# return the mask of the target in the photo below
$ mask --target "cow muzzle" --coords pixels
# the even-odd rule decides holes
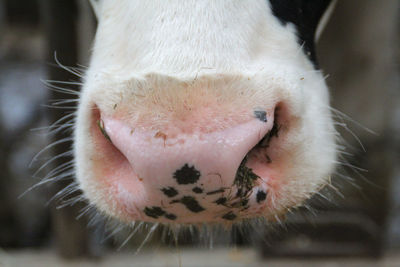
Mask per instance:
[[[178,129],[171,124],[160,129],[140,126],[120,118],[104,114],[95,106],[92,117],[91,134],[97,151],[93,156],[95,173],[103,186],[108,187],[109,197],[121,217],[126,221],[142,220],[147,221],[186,223],[233,221],[249,217],[261,216],[267,206],[268,196],[268,181],[270,173],[268,165],[270,161],[267,151],[271,137],[276,133],[277,125],[274,121],[275,108],[249,110],[249,120],[211,131],[208,127],[191,127],[190,121]]]

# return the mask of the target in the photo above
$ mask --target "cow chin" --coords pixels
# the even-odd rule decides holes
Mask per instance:
[[[240,1],[228,9],[208,16],[209,20],[201,20],[200,12],[181,11],[180,3],[171,3],[163,8],[163,0],[156,5],[152,2],[141,10],[129,1],[124,2],[125,9],[116,8],[112,1],[104,1],[91,64],[86,75],[79,106],[75,133],[74,150],[76,161],[77,181],[86,198],[103,213],[127,223],[136,221],[157,222],[168,224],[229,224],[251,218],[273,218],[301,204],[328,183],[336,158],[335,132],[330,113],[328,91],[321,72],[317,71],[297,41],[294,27],[280,23],[273,15],[266,1],[254,1],[254,6],[244,8]],[[207,8],[199,4],[198,9]]]

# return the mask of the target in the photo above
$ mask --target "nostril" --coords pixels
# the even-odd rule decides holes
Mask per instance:
[[[280,122],[278,119],[279,114],[282,110],[282,105],[280,102],[275,108],[273,114],[273,126],[264,136],[254,147],[250,149],[241,162],[235,176],[234,184],[237,188],[237,196],[242,204],[246,205],[249,200],[249,196],[252,191],[258,184],[263,182],[257,180],[262,179],[256,172],[258,168],[254,170],[248,165],[254,166],[255,158],[259,157],[259,154],[262,154],[264,159],[263,163],[271,163],[272,160],[268,154],[268,148],[273,137],[278,137],[278,133],[280,129]],[[267,122],[267,112],[260,110],[255,110],[254,113],[255,117],[259,119],[260,121]],[[258,203],[259,203],[266,199],[266,191],[258,190],[256,198]],[[253,161],[253,164],[247,164],[250,159]],[[264,169],[266,164],[263,164]]]
[[[274,110],[274,114],[273,125],[272,129],[265,134],[265,135],[257,144],[252,150],[253,150],[256,148],[268,148],[272,138],[275,137],[277,138],[278,136],[279,131],[281,127],[281,121],[280,123],[279,113],[281,112],[282,108],[282,104],[278,104],[275,108]],[[250,150],[249,154],[251,152]]]
[[[125,157],[117,147],[113,144],[112,139],[109,134],[107,130],[107,126],[102,117],[100,110],[95,104],[92,109],[90,129],[90,133],[95,150],[95,157],[100,159],[100,161],[108,164],[101,164],[95,167],[98,169],[105,169],[107,165],[107,167],[115,169],[123,167],[126,168],[126,163],[127,159]],[[109,172],[107,169],[103,171]]]
[[[246,166],[246,165],[248,158],[248,154],[247,154],[242,161],[236,173],[234,183],[232,183],[238,187],[238,188],[243,190],[244,192],[252,189],[256,180],[261,177],[254,173],[252,169]]]
[[[111,138],[106,129],[106,126],[104,121],[100,110],[97,106],[98,105],[94,105],[92,109],[91,124],[91,134],[94,139],[94,141],[97,146],[97,148],[102,147],[107,147],[111,145],[111,147],[116,148],[112,145],[112,141]],[[103,152],[104,149],[99,150]]]
[[[247,166],[246,165],[248,158],[248,154],[247,154],[242,161],[236,173],[235,178],[233,185],[236,186],[237,191],[236,195],[240,200],[240,204],[244,207],[246,206],[249,201],[249,197],[251,192],[255,186],[258,179],[261,177],[254,173],[252,169]]]
[[[111,142],[111,140],[104,127],[104,122],[101,118],[96,121],[96,122],[101,132],[106,139]]]

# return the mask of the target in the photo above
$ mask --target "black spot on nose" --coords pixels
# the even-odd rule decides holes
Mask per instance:
[[[212,191],[206,193],[207,195],[211,195],[220,193],[224,193],[225,189],[223,188],[222,188]]]
[[[266,111],[265,111],[258,110],[254,111],[254,114],[256,118],[263,122],[267,122],[267,115]]]
[[[169,197],[173,197],[177,195],[178,193],[178,191],[173,187],[170,187],[166,188],[162,188],[161,190],[165,195]]]
[[[165,214],[165,217],[170,220],[174,220],[178,217],[174,214],[170,213],[171,214]]]
[[[266,198],[266,193],[264,191],[260,190],[257,192],[256,199],[257,203],[261,203],[260,202],[265,200]]]
[[[229,220],[234,220],[237,216],[231,211],[230,211],[221,217],[224,219]]]
[[[200,206],[196,199],[194,197],[190,196],[184,196],[180,201],[182,204],[186,206],[186,208],[193,212],[197,213],[206,210],[201,206]]]
[[[165,214],[165,211],[159,207],[155,206],[154,206],[150,208],[149,207],[145,207],[144,212],[147,216],[157,219],[159,217]]]
[[[195,193],[200,194],[203,192],[203,189],[199,187],[195,187],[191,190]]]
[[[226,203],[227,199],[226,197],[222,197],[220,198],[219,198],[214,202],[218,205],[224,205]]]
[[[176,180],[178,184],[191,184],[196,183],[201,175],[199,171],[193,166],[189,167],[188,163],[187,165],[186,163],[182,168],[174,172],[173,176]]]

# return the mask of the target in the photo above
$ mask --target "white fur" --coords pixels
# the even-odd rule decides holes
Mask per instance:
[[[156,82],[166,87],[153,94],[167,93],[172,97],[180,95],[173,87],[199,80],[203,82],[225,79],[226,87],[220,89],[222,102],[238,94],[239,87],[244,93],[241,100],[238,96],[232,101],[246,105],[262,105],[272,108],[280,101],[288,107],[293,122],[279,143],[286,168],[284,180],[287,185],[274,197],[275,212],[296,206],[326,184],[335,162],[334,130],[329,109],[329,96],[322,74],[315,70],[297,42],[295,29],[292,25],[283,26],[274,18],[266,0],[233,1],[161,0],[157,1],[103,0],[98,10],[99,22],[90,66],[87,72],[79,107],[75,137],[75,148],[77,179],[87,198],[106,214],[118,214],[107,202],[107,192],[99,189],[92,177],[90,157],[95,153],[89,133],[90,109],[95,102],[103,112],[111,113],[114,105],[123,99],[132,101],[132,109],[146,106],[139,96],[153,89],[150,85]],[[166,105],[161,98],[155,98],[158,105]]]

